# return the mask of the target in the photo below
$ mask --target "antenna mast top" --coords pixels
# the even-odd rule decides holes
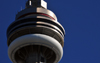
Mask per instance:
[[[47,9],[47,3],[43,0],[28,0],[26,4],[26,8],[31,7],[42,7]]]

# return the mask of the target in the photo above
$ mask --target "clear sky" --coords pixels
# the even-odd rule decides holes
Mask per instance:
[[[64,54],[62,60],[58,63],[100,63],[100,0],[45,0],[48,4],[48,9],[54,12],[55,13],[57,17],[59,22],[62,24],[65,29],[66,32],[64,46]],[[8,26],[15,20],[15,16],[17,13],[17,12],[21,10],[21,6],[24,10],[25,6],[25,0],[0,0],[0,63],[12,63],[8,57],[7,48],[8,50],[7,44],[6,31]]]

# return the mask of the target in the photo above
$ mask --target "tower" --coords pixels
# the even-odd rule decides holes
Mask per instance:
[[[10,24],[7,30],[7,37],[8,51],[8,55],[10,59],[13,63],[58,63],[62,57],[63,53],[63,49],[62,49],[64,45],[64,37],[65,33],[64,29],[61,24],[57,21],[56,15],[51,11],[47,9],[47,3],[45,1],[41,0],[28,0],[26,3],[26,8],[21,11],[17,14],[14,22]]]

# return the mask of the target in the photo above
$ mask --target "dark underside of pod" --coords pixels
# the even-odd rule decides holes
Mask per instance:
[[[39,62],[46,63],[53,63],[55,60],[56,56],[54,52],[50,49],[44,46],[36,45],[29,45],[31,46],[26,46],[19,49],[15,54],[15,58],[18,63],[41,63]]]

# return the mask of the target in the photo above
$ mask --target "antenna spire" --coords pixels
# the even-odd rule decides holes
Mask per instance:
[[[29,5],[31,6],[32,5],[32,1],[30,0],[29,1]]]
[[[26,3],[26,8],[33,7],[40,7],[48,9],[47,8],[47,3],[43,0],[28,0]]]

